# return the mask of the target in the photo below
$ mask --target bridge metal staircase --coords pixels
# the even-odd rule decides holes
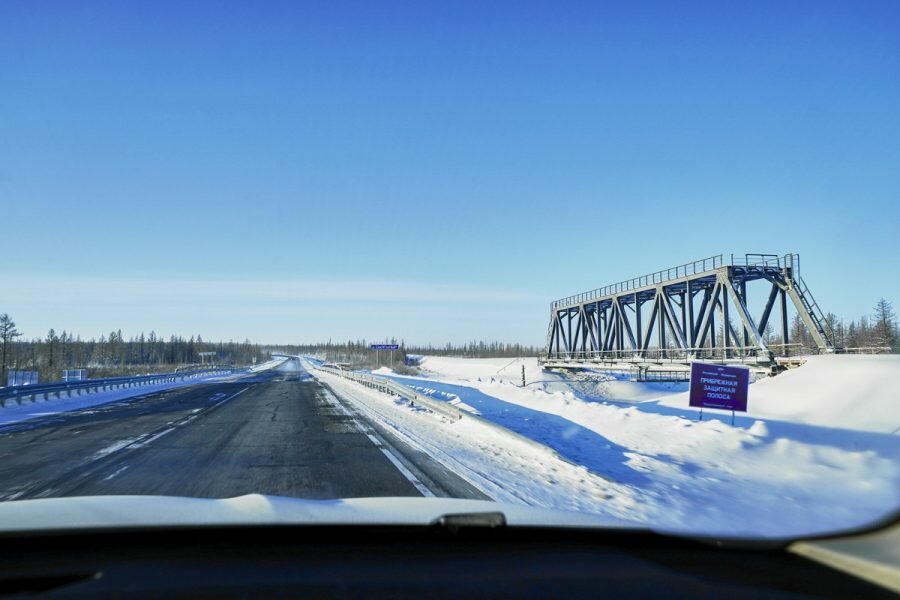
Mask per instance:
[[[805,310],[799,312],[801,319],[807,321],[806,325],[819,347],[828,351],[834,351],[834,342],[835,338],[833,330],[818,305],[803,278],[798,275],[793,281],[793,291],[797,294],[797,299]]]

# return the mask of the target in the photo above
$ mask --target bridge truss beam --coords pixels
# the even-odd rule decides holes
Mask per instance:
[[[704,360],[755,362],[770,365],[775,355],[764,340],[774,312],[781,312],[780,333],[782,344],[789,345],[788,299],[793,305],[820,351],[833,352],[833,336],[807,287],[799,276],[799,255],[789,254],[784,256],[748,254],[726,264],[721,255],[554,302],[551,306],[551,315],[544,361],[679,361]],[[754,307],[747,296],[748,284],[769,285],[765,303]]]

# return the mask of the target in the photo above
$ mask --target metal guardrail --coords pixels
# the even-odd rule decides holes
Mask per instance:
[[[839,348],[836,352],[840,354],[890,354],[893,349],[889,346],[873,346],[869,347],[853,347]]]
[[[554,449],[542,443],[468,411],[464,411],[446,403],[432,399],[416,392],[411,388],[384,378],[325,366],[317,366],[313,365],[315,369],[357,382],[382,392],[396,394],[412,402],[455,420],[465,418],[474,420],[500,431],[528,445],[546,452],[565,462],[578,466],[578,464],[560,454]],[[604,475],[596,473],[603,478],[610,479]]]
[[[168,373],[138,376],[92,379],[81,381],[75,381],[0,388],[0,407],[5,407],[8,400],[13,399],[19,404],[29,400],[35,403],[42,395],[44,400],[50,400],[52,395],[58,399],[75,395],[81,395],[94,392],[166,383],[182,382],[186,380],[197,379],[218,375],[233,374],[237,369],[216,369],[205,371],[194,371],[182,373]]]
[[[208,363],[206,364],[190,364],[177,367],[174,371],[174,373],[185,373],[215,371],[236,371],[247,370],[251,367],[237,367],[225,364],[214,364]]]
[[[771,358],[767,355],[761,357],[757,347],[753,346],[746,347],[733,347],[726,349],[719,347],[710,347],[681,349],[677,348],[637,350],[588,351],[553,352],[543,354],[537,359],[540,363],[573,361],[614,362],[633,362],[637,363],[650,362],[664,362],[683,363],[695,360],[726,360],[736,362],[768,362]]]
[[[317,369],[360,383],[370,388],[397,395],[406,399],[413,404],[417,404],[454,420],[460,420],[462,416],[462,411],[454,406],[426,397],[403,385],[380,377],[324,366],[319,366]]]

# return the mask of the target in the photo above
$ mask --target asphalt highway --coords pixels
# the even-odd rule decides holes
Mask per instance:
[[[0,500],[89,495],[139,494],[221,498],[253,493],[315,499],[382,496],[443,496],[484,499],[483,494],[424,454],[393,437],[390,432],[366,421],[347,403],[304,373],[269,372],[226,382],[199,384],[57,415],[50,415],[0,428]]]

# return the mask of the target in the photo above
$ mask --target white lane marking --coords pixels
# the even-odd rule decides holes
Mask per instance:
[[[117,470],[103,479],[103,481],[107,481],[112,479],[121,474],[124,470],[129,469],[127,465],[121,467]]]
[[[233,399],[244,392],[251,388],[247,387],[232,395],[222,400],[215,404],[213,408],[218,407],[227,402]]]
[[[95,453],[87,462],[92,462],[116,452],[127,449],[141,448],[181,427],[186,425],[202,415],[196,411],[201,409],[193,410],[191,415],[179,421],[171,421],[166,424],[174,426],[155,434],[147,433],[137,437],[118,441],[105,448]],[[213,405],[211,408],[216,408],[246,391],[250,388],[247,387]]]
[[[338,408],[349,417],[351,421],[361,433],[365,434],[370,440],[424,497],[435,497],[435,494],[416,477],[390,450],[383,446],[380,440],[371,433],[371,428],[357,420],[356,416],[347,409],[327,388],[324,395],[328,403]]]
[[[89,462],[102,458],[108,455],[123,449],[127,447],[140,439],[140,437],[136,438],[131,438],[118,441],[96,452],[89,460]]]
[[[177,427],[172,427],[162,431],[144,440],[140,440],[131,445],[132,448],[139,448],[143,447],[156,440],[168,434],[177,429]]]
[[[429,489],[404,465],[386,448],[381,447],[380,450],[394,465],[413,485],[424,497],[435,497],[435,494]]]
[[[355,415],[348,410],[329,390],[323,389],[324,394],[323,395],[327,402],[340,411],[355,421]]]

